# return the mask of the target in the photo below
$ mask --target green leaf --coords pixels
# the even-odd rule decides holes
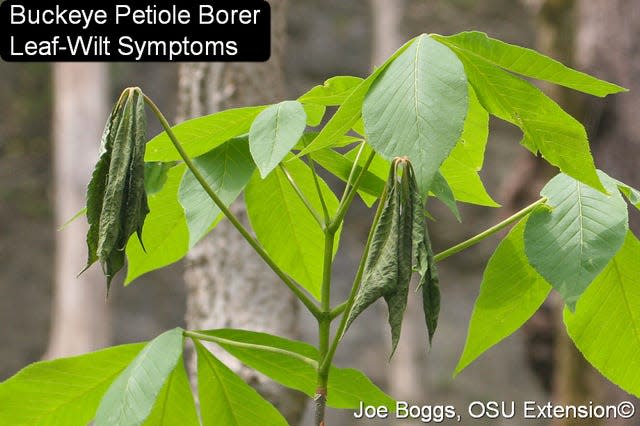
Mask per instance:
[[[336,76],[325,81],[324,85],[320,85],[316,86],[306,93],[301,96],[298,100],[305,104],[312,103],[327,106],[336,106],[342,104],[351,93],[363,82],[362,78],[350,76]]]
[[[77,212],[69,219],[57,228],[57,231],[61,231],[65,229],[79,218],[83,216],[86,216],[87,211],[87,207],[84,207]]]
[[[303,104],[303,108],[306,114],[306,125],[313,127],[317,126],[321,123],[323,118],[326,111],[326,106],[322,105],[310,103]]]
[[[573,179],[566,175],[560,174],[552,179],[541,191],[541,195],[548,197],[548,204],[552,209],[538,208],[531,213],[525,231],[525,250],[530,263],[561,295],[568,306],[572,309],[580,296],[592,281],[608,263],[622,245],[628,228],[627,205],[615,187],[608,188],[612,195],[606,195]]]
[[[0,424],[15,426],[65,426],[73,424],[87,424],[94,416],[100,400],[112,381],[117,377],[143,348],[144,343],[117,346],[79,356],[34,363],[24,368],[14,376],[0,384]]]
[[[421,193],[426,195],[436,173],[455,145],[462,132],[468,105],[467,83],[463,67],[453,51],[426,35],[421,35],[400,55],[388,67],[371,88],[364,101],[363,114],[368,141],[377,152],[389,160],[406,155],[413,164]]]
[[[361,284],[347,319],[345,331],[359,315],[379,298],[384,297],[388,307],[392,339],[392,356],[399,340],[404,312],[406,308],[408,289],[412,271],[413,243],[413,193],[409,191],[410,169],[411,165],[407,161],[399,160],[393,163],[386,186],[388,192],[378,221],[374,229],[370,247],[366,260]],[[402,167],[402,177],[398,170]]]
[[[255,173],[245,191],[248,217],[259,241],[278,266],[298,282],[319,300],[322,281],[322,262],[324,251],[324,232],[300,199],[281,169],[277,168],[263,180]],[[298,159],[292,159],[286,163],[287,169],[300,189],[317,212],[322,212],[321,202],[316,189],[312,173],[308,166]],[[319,179],[322,192],[330,214],[337,212],[338,200],[323,180]],[[337,231],[334,247],[334,256],[338,246],[340,231]]]
[[[317,151],[310,155],[314,161],[321,165],[325,169],[343,181],[347,182],[355,160],[355,155],[352,160],[328,147],[327,149]],[[370,207],[383,191],[385,182],[377,176],[367,170],[364,175],[361,181],[358,192],[365,203]],[[356,168],[355,177],[359,174],[362,168],[359,164]],[[359,147],[354,150],[358,151]]]
[[[471,31],[449,36],[432,35],[435,39],[450,47],[462,52],[466,55],[490,62],[494,65],[526,76],[564,86],[582,92],[602,97],[627,90],[619,86],[596,78],[568,67],[559,62],[531,49],[505,43],[499,40],[488,37],[486,33]]]
[[[382,65],[378,68],[366,79],[361,82],[344,100],[336,112],[323,128],[316,138],[302,151],[298,155],[299,157],[318,150],[334,146],[335,142],[355,125],[362,114],[362,106],[365,99],[365,96],[374,82],[386,68],[414,42],[414,38],[400,48]]]
[[[167,179],[167,175],[169,171],[176,163],[174,162],[147,162],[145,165],[145,175],[144,179],[145,189],[148,196],[155,194],[161,191]]]
[[[522,145],[536,155],[539,151],[547,162],[560,168],[562,172],[595,188],[604,192],[604,188],[598,178],[590,151],[585,129],[577,120],[568,114],[534,85],[497,67],[483,59],[454,48],[454,50],[464,65],[467,77],[483,107],[492,115],[518,126],[523,132]]]
[[[243,108],[231,109],[185,121],[172,127],[173,132],[182,145],[189,157],[197,157],[213,149],[232,138],[248,132],[253,121],[267,106],[253,106]],[[182,159],[167,134],[163,132],[151,139],[148,143],[145,157],[145,161],[181,161]]]
[[[268,107],[257,116],[250,129],[249,136],[249,145],[252,156],[263,178],[267,176],[281,161],[302,135],[306,126],[306,114],[301,104],[296,101],[285,101]]]
[[[470,84],[468,88],[469,106],[462,134],[450,154],[439,169],[450,186],[455,198],[460,201],[475,204],[493,207],[500,207],[488,194],[478,174],[483,165],[485,149],[489,132],[489,115],[479,102],[473,89]]]
[[[544,279],[529,265],[525,252],[524,239],[525,219],[515,226],[498,246],[485,268],[479,295],[474,306],[464,349],[453,374],[459,373],[487,350],[498,343],[518,329],[535,313],[545,300],[551,289]]]
[[[181,359],[183,342],[182,329],[176,328],[162,334],[147,344],[131,363],[116,379],[111,385],[103,397],[96,413],[95,426],[141,425],[151,413],[157,398],[165,382]]]
[[[315,396],[317,373],[312,363],[317,364],[319,355],[317,349],[308,344],[262,333],[240,330],[222,329],[197,332],[218,338],[217,344],[246,365],[264,374],[282,385],[302,392],[311,397]],[[357,408],[361,401],[369,405],[384,406],[394,409],[394,401],[377,387],[365,376],[361,372],[351,369],[344,369],[331,366],[329,376],[327,405],[334,408]]]
[[[178,189],[185,170],[185,165],[181,164],[172,168],[168,173],[166,182],[161,191],[148,197],[150,212],[146,220],[142,235],[145,243],[146,253],[137,238],[130,238],[126,248],[126,253],[128,260],[128,269],[125,284],[129,283],[142,274],[155,270],[179,260],[188,252],[189,234],[184,211],[178,200]]]
[[[444,204],[448,207],[458,221],[461,222],[461,216],[457,206],[455,197],[452,190],[447,181],[442,174],[438,171],[434,176],[430,189],[430,192],[440,200]]]
[[[188,426],[199,426],[200,424],[191,389],[188,377],[181,357],[173,371],[165,383],[159,395],[151,413],[145,422],[143,426],[171,426],[175,425]]]
[[[621,193],[623,193],[628,200],[633,205],[640,210],[640,191],[616,179],[611,177],[598,169],[598,173],[603,182],[610,182],[610,184],[617,187]]]
[[[198,360],[198,388],[201,407],[202,421],[204,426],[215,426],[219,425],[232,426],[249,426],[262,425],[287,426],[287,422],[277,410],[267,401],[260,396],[257,392],[217,359],[198,341],[194,339]]]
[[[231,140],[203,155],[194,159],[193,162],[203,175],[209,185],[225,205],[229,206],[240,194],[248,183],[255,169],[255,165],[250,155],[248,137],[242,136]],[[191,171],[187,169],[180,184],[178,195],[179,201],[184,209],[189,230],[189,248],[193,247],[199,240],[211,230],[212,226],[220,215],[221,211],[202,187]]]
[[[589,362],[606,377],[626,391],[636,396],[640,396],[640,286],[640,242],[632,233],[628,232],[623,246],[585,292],[578,302],[574,314],[565,308],[564,319],[568,333],[578,348]]]

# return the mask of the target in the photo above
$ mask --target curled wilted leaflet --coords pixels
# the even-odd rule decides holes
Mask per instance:
[[[396,158],[393,162],[387,182],[387,195],[378,221],[373,231],[370,249],[366,259],[362,282],[348,316],[347,327],[369,306],[379,298],[384,298],[388,306],[392,340],[392,355],[399,340],[402,321],[407,303],[408,291],[412,270],[418,271],[422,276],[424,303],[428,327],[430,339],[437,323],[437,305],[439,308],[439,294],[432,253],[424,222],[425,216],[422,202],[411,163],[405,158]]]
[[[140,240],[144,219],[149,211],[144,185],[144,156],[146,140],[146,117],[144,107],[144,96],[139,88],[127,88],[122,94],[113,109],[104,130],[101,142],[100,155],[87,190],[87,219],[90,227],[87,234],[88,256],[87,268],[99,260],[107,280],[107,290],[113,277],[124,265],[124,249],[130,236],[136,231]]]

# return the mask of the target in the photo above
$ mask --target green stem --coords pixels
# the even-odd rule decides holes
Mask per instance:
[[[331,345],[326,355],[320,358],[321,362],[319,369],[322,371],[328,371],[340,341],[345,331],[348,318],[362,281],[364,271],[375,229],[382,213],[388,192],[386,185],[380,197],[379,202],[360,261],[356,275],[347,301],[343,304],[338,306],[330,313],[330,317],[337,312],[343,311],[344,313]]]
[[[345,188],[343,194],[341,198],[340,203],[341,204],[343,203],[351,187],[352,180],[358,167],[359,162],[362,152],[364,151],[365,143],[361,143],[361,144],[359,149],[354,160],[354,162],[347,179]]]
[[[337,317],[346,310],[347,304],[348,306],[348,301],[345,301],[340,304],[331,310],[329,316],[331,320],[335,319]]]
[[[538,206],[546,202],[548,198],[544,197],[533,203],[506,219],[486,230],[469,239],[462,242],[434,256],[434,260],[437,262],[442,260],[480,242],[490,236],[496,233],[515,222],[526,216]]]
[[[177,139],[164,115],[148,96],[144,95],[144,99],[147,104],[152,110],[160,122],[181,157],[207,194],[256,252],[316,318],[320,317],[321,313],[318,307],[293,281],[284,271],[279,268],[258,242],[247,230],[220,199],[207,182],[202,174]]]
[[[335,232],[325,227],[324,236],[323,275],[321,294],[321,302],[322,317],[318,319],[319,346],[318,344],[319,361],[325,358],[329,350],[329,346],[331,323],[332,320],[330,316],[331,310],[330,306],[331,292],[331,278],[333,255],[333,251],[335,236]],[[324,418],[324,409],[326,404],[327,388],[329,371],[326,369],[317,368],[316,393],[314,399],[317,424],[320,424]]]
[[[320,200],[323,212],[325,225],[323,226],[323,230],[330,221],[330,216],[326,202],[320,185],[313,158],[309,154],[309,166],[312,172],[313,177],[315,186]]]
[[[346,196],[342,201],[339,206],[336,214],[329,226],[329,229],[335,232],[339,227],[343,220],[345,215],[351,204],[359,186],[368,168],[373,160],[375,156],[375,151],[372,151],[366,160],[357,177]]]
[[[318,213],[304,194],[300,189],[289,172],[283,164],[284,163],[280,163],[279,166],[282,171],[285,175],[290,184],[296,193],[307,209],[311,214],[323,230],[325,227],[325,222]]]
[[[225,345],[252,350],[259,350],[295,358],[315,368],[319,367],[317,361],[294,352],[279,348],[256,344],[235,341],[214,336],[194,331],[188,331],[183,331],[183,336],[196,339],[207,341],[219,344],[224,347]]]

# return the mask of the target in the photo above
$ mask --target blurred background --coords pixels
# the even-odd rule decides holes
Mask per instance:
[[[230,326],[270,331],[315,343],[313,321],[288,298],[271,299],[258,269],[236,266],[251,256],[232,233],[221,224],[217,239],[203,241],[184,262],[145,276],[123,289],[119,276],[105,301],[105,283],[96,266],[78,280],[74,278],[86,261],[83,219],[58,232],[57,228],[84,206],[84,191],[97,156],[100,135],[111,105],[124,86],[139,85],[170,118],[182,119],[223,108],[294,98],[333,75],[365,76],[410,37],[423,32],[449,34],[473,28],[508,42],[535,48],[561,61],[631,89],[631,93],[604,99],[592,99],[547,86],[543,88],[587,126],[597,166],[639,188],[640,119],[640,3],[636,0],[448,0],[293,1],[273,0],[273,56],[267,64],[24,64],[0,62],[0,343],[0,380],[4,380],[29,363],[42,359],[81,353],[112,344],[151,339],[164,330],[179,325],[195,328]],[[442,313],[433,348],[428,353],[421,309],[409,306],[399,350],[389,363],[389,335],[384,304],[380,303],[353,325],[336,357],[338,366],[360,368],[393,397],[421,404],[452,404],[465,413],[467,404],[475,400],[605,402],[632,399],[589,368],[557,326],[558,304],[552,297],[525,327],[492,349],[454,379],[451,375],[464,345],[466,330],[486,262],[500,238],[496,237],[441,263]],[[494,119],[482,176],[490,193],[503,209],[461,205],[462,225],[437,201],[429,208],[438,220],[429,226],[436,252],[469,237],[536,199],[541,186],[554,173],[519,146],[519,130]],[[372,211],[359,204],[347,220],[335,275],[336,298],[345,296],[357,265]],[[258,377],[258,389],[277,401],[293,424],[311,424],[300,400]],[[277,321],[255,314],[234,316],[239,305],[250,311],[260,298],[279,313]],[[365,424],[354,420],[350,412],[330,411],[329,425]],[[517,425],[526,422],[517,418],[481,421],[486,424]],[[640,420],[598,422],[594,420],[580,424],[640,424]],[[236,280],[239,290],[222,293],[215,289]],[[150,136],[160,131],[155,121],[150,120]],[[638,233],[638,215],[631,220]],[[251,287],[239,289],[253,279]]]

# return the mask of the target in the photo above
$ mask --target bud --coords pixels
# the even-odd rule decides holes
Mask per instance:
[[[87,219],[90,227],[87,234],[88,258],[86,269],[99,260],[107,280],[107,291],[114,276],[124,265],[125,247],[130,236],[136,232],[142,244],[141,236],[144,220],[149,211],[144,184],[144,157],[146,141],[146,120],[144,98],[140,88],[126,88],[112,110],[104,130],[101,141],[100,155],[87,190]]]

